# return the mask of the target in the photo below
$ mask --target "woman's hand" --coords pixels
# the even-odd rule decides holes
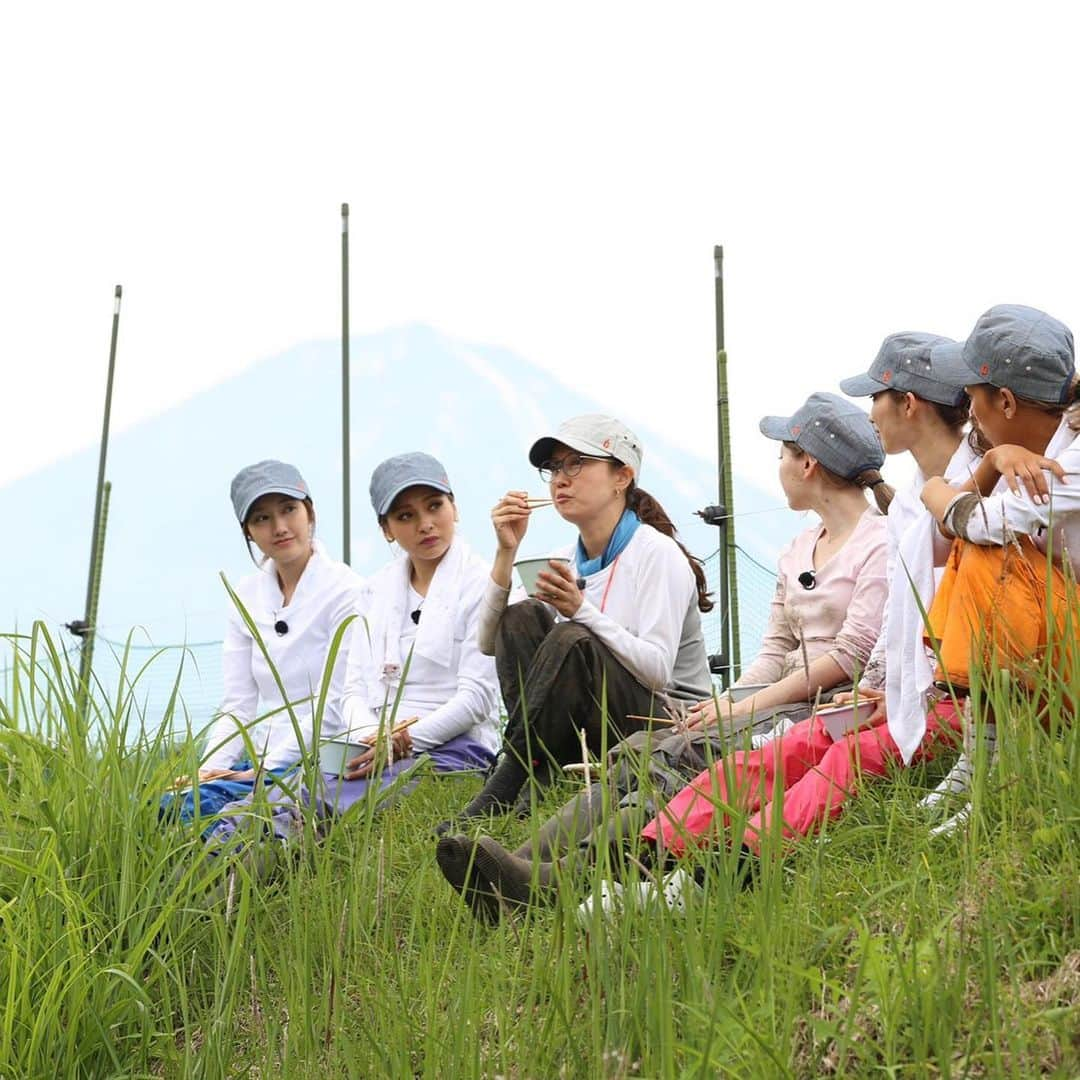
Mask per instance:
[[[1067,482],[1064,468],[1058,461],[1045,457],[1015,444],[1003,444],[989,450],[986,456],[1014,494],[1021,495],[1021,484],[1033,502],[1044,505],[1050,502],[1049,488],[1044,470],[1052,472],[1062,484]]]
[[[722,693],[715,697],[695,703],[689,707],[685,727],[689,731],[699,730],[716,725],[719,719],[729,719],[743,715],[750,710],[744,707],[746,700],[733,704],[726,694]]]
[[[870,726],[886,719],[886,696],[884,691],[870,688],[860,688],[856,691],[847,691],[835,694],[829,703],[820,707],[826,710],[833,706],[837,707],[854,704],[856,700],[860,702],[875,702],[875,710],[863,723]]]
[[[921,493],[921,500],[935,520],[940,526],[943,522],[945,513],[953,499],[957,496],[964,493],[964,489],[953,487],[941,477],[932,477],[925,484]]]
[[[344,776],[346,780],[364,779],[370,776],[376,766],[376,758],[381,768],[395,761],[411,756],[413,750],[410,731],[406,728],[391,734],[387,744],[389,753],[382,749],[378,742],[363,753],[347,762]]]
[[[550,560],[549,565],[550,569],[537,574],[536,598],[550,604],[565,618],[572,618],[580,608],[584,598],[568,563]]]
[[[496,505],[490,513],[495,532],[499,549],[512,553],[517,551],[526,533],[531,512],[528,505],[528,493],[521,491],[509,491]]]

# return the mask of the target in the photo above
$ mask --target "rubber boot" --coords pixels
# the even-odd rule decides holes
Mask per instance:
[[[512,807],[528,777],[528,771],[511,752],[505,752],[479,793],[454,817],[458,823],[494,814],[499,815],[507,813]],[[438,824],[435,829],[436,836],[445,836],[451,828],[452,821],[445,821]]]
[[[603,787],[599,784],[592,784],[568,802],[541,826],[535,836],[530,836],[514,853],[517,857],[528,860],[537,859],[546,862],[559,857],[586,838],[600,822],[604,798]]]

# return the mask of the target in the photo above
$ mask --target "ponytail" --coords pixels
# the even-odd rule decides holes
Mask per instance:
[[[715,605],[709,594],[702,560],[691,554],[679,539],[674,525],[660,503],[648,493],[639,487],[636,481],[632,481],[626,491],[626,506],[635,512],[642,523],[650,526],[666,536],[674,540],[687,559],[694,575],[698,595],[697,606],[702,613],[712,611]]]
[[[867,469],[854,478],[854,483],[861,488],[870,490],[873,496],[878,509],[883,515],[887,513],[892,500],[895,495],[895,491],[883,478],[880,472],[875,469]]]

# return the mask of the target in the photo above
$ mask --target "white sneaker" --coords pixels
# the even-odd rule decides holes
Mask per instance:
[[[970,813],[970,804],[967,804],[955,814],[930,830],[928,834],[932,837],[936,837],[950,834],[965,824],[968,820]]]
[[[676,869],[663,879],[661,890],[651,881],[636,882],[633,886],[627,888],[617,881],[601,881],[599,897],[591,895],[579,905],[576,915],[579,925],[586,930],[592,927],[594,909],[598,901],[603,920],[607,920],[622,913],[627,907],[637,910],[661,903],[670,910],[680,914],[685,914],[685,896],[690,890],[702,891],[694,881],[692,875],[681,869]]]

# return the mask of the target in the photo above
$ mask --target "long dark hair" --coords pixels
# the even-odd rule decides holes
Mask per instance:
[[[710,612],[715,606],[707,587],[707,583],[702,560],[691,554],[678,537],[675,526],[660,503],[632,480],[626,491],[626,506],[635,512],[642,523],[650,526],[674,540],[687,559],[694,575],[698,595],[697,606],[701,612]],[[616,462],[616,467],[621,467],[621,463]]]

